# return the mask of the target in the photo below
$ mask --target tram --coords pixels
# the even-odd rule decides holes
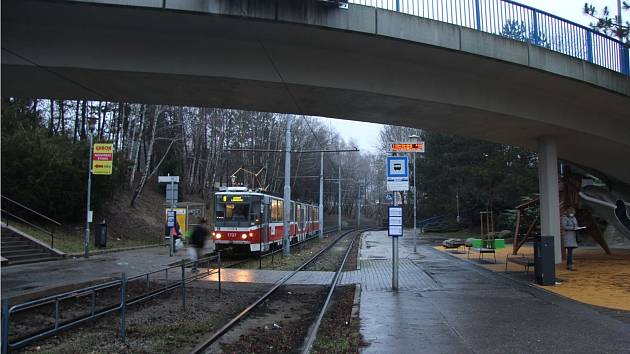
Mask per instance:
[[[284,202],[282,198],[262,192],[248,190],[247,187],[229,187],[224,191],[215,193],[214,225],[212,236],[216,250],[230,248],[237,252],[252,253],[265,252],[282,246],[282,241],[284,230],[283,220],[284,208]],[[303,240],[317,233],[319,229],[319,208],[315,205],[294,201],[290,201],[289,236],[292,244]]]

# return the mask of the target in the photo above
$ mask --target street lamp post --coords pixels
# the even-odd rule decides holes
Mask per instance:
[[[94,116],[90,116],[88,119],[88,128],[89,154],[87,192],[86,224],[84,240],[84,257],[87,258],[89,257],[89,250],[90,228],[90,223],[92,218],[91,205],[91,177],[92,173],[93,139],[93,131],[98,120],[98,118]]]
[[[413,152],[413,195],[414,199],[413,212],[413,224],[414,246],[414,253],[417,253],[417,238],[418,240],[417,233],[417,202],[416,179],[416,154],[417,153]],[[420,137],[414,134],[409,137],[411,143],[417,143],[420,141]]]
[[[284,208],[283,213],[283,255],[290,255],[290,223],[292,219],[291,210],[291,188],[290,179],[291,165],[290,167],[291,159],[291,128],[292,118],[287,115],[287,126],[285,136],[286,141],[285,154],[285,164],[284,187],[284,199],[283,203]]]

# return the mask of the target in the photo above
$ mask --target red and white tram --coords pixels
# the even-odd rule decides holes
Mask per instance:
[[[251,191],[244,187],[228,187],[226,191],[216,192],[215,197],[215,207],[214,228],[212,235],[216,250],[231,248],[236,251],[253,252],[266,251],[282,246],[282,241],[284,230],[283,222],[284,202],[282,198],[260,192]],[[289,232],[291,243],[297,242],[316,234],[319,228],[318,211],[318,206],[300,202],[291,201],[290,210],[290,228]]]

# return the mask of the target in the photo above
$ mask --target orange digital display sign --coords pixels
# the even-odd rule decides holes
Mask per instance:
[[[425,151],[424,142],[421,142],[417,143],[392,143],[390,144],[390,148],[392,152],[423,152]]]

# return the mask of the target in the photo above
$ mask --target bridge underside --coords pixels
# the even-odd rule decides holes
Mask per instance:
[[[48,2],[3,2],[2,23],[2,95],[74,99],[88,99],[234,108],[262,111],[297,113],[415,127],[536,149],[539,136],[552,136],[557,144],[559,157],[599,170],[611,177],[630,184],[630,99],[624,90],[630,87],[629,81],[603,68],[596,73],[620,81],[621,92],[526,66],[471,54],[455,47],[445,48],[384,36],[292,23],[228,16],[113,6]],[[525,53],[529,60],[548,61],[551,67],[559,54],[484,33],[505,50]],[[452,25],[424,21],[420,30],[433,31],[447,41]],[[571,68],[577,61],[567,57],[566,65]],[[464,31],[457,33],[461,42]]]

